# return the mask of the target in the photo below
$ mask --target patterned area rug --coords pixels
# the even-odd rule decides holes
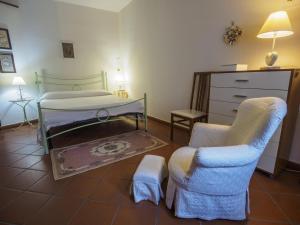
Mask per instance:
[[[54,179],[57,180],[72,176],[103,166],[140,154],[168,145],[167,143],[143,131],[139,130],[101,139],[62,148],[54,149],[50,151],[53,171]]]

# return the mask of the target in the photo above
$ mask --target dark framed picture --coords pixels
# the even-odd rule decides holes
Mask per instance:
[[[64,58],[75,58],[74,53],[73,43],[67,43],[63,42],[62,45],[63,50],[63,54]]]
[[[16,73],[15,63],[14,62],[14,58],[12,53],[0,53],[0,72],[3,73]]]
[[[10,39],[8,29],[2,28],[0,28],[0,49],[4,49],[11,50],[12,48]]]

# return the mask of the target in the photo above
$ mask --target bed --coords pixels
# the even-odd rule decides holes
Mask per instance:
[[[139,128],[138,120],[144,120],[144,130],[147,131],[147,94],[138,99],[128,99],[116,96],[107,90],[107,74],[103,71],[100,75],[87,76],[80,78],[62,78],[58,76],[50,75],[40,75],[36,72],[36,83],[38,90],[40,96],[37,105],[39,116],[39,126],[38,130],[40,141],[44,148],[47,155],[49,152],[49,141],[53,138],[68,132],[83,128],[88,126],[120,120],[125,116],[133,117],[136,121],[136,128]],[[75,127],[50,135],[48,131],[52,128],[64,125],[73,123]],[[85,124],[75,125],[85,120]]]

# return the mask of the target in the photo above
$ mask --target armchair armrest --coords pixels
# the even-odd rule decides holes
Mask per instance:
[[[225,141],[226,136],[227,132],[230,128],[230,126],[212,124],[202,123],[195,123],[192,132],[191,138],[189,144],[190,148],[191,147],[197,148],[202,147],[217,146],[222,145]]]
[[[234,146],[212,147],[199,148],[195,153],[194,159],[197,164],[204,167],[216,168],[221,167],[237,167],[247,165],[256,161],[259,157],[261,152],[251,146],[247,145],[238,145]]]

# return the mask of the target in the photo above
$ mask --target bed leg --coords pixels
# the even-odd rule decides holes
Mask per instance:
[[[44,125],[43,123],[39,122],[40,124],[40,129],[42,130],[40,130],[42,138],[42,144],[44,148],[44,152],[45,154],[49,154],[49,148],[47,139],[47,135],[45,130]]]
[[[148,130],[148,123],[147,118],[148,120],[147,115],[147,95],[148,94],[144,93],[144,128],[146,133]]]
[[[47,139],[47,143],[48,149],[52,149],[53,148],[52,139]],[[46,137],[49,138],[47,137],[51,136],[50,132],[48,131],[47,130]]]
[[[139,128],[139,121],[138,114],[135,114],[136,130],[140,129]]]
[[[42,110],[40,104],[40,102],[38,102],[37,105],[39,117],[40,132],[41,132],[42,143],[44,148],[44,152],[45,154],[49,154],[49,151],[47,139],[46,130],[44,126],[43,116],[42,114]]]

